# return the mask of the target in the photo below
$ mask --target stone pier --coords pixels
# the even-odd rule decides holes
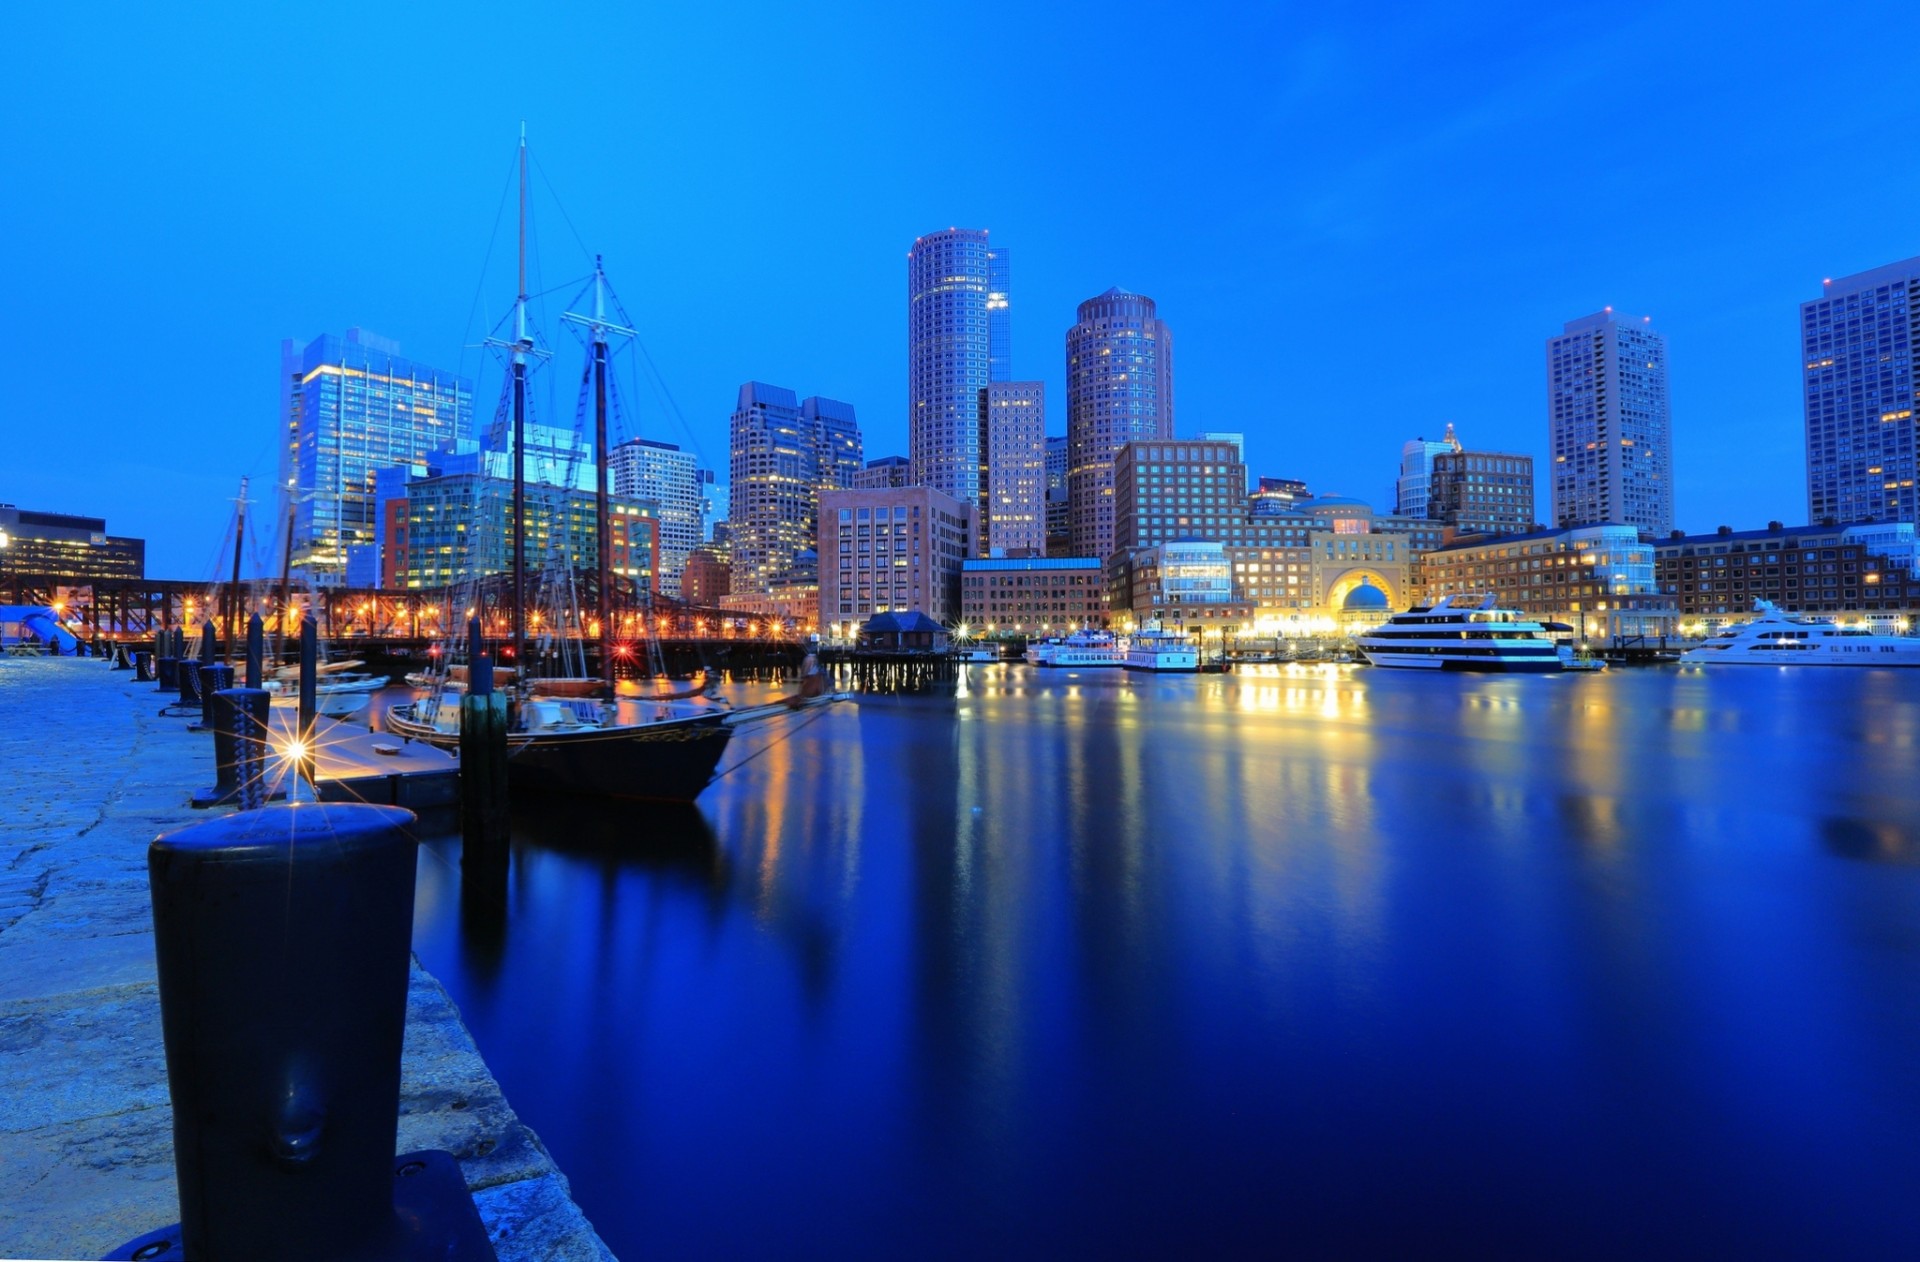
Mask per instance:
[[[0,1258],[94,1258],[141,1233],[178,1220],[171,1129],[146,873],[146,849],[155,836],[207,816],[188,809],[188,793],[215,781],[210,736],[185,732],[188,720],[158,717],[167,697],[98,659],[0,658]],[[449,995],[415,961],[409,990],[398,1151],[441,1147],[457,1156],[502,1262],[609,1259],[611,1255],[570,1196],[569,1185],[534,1133],[517,1118],[482,1060]]]

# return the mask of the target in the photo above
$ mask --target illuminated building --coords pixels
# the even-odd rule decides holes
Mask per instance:
[[[1225,633],[1251,630],[1255,606],[1243,596],[1234,580],[1232,563],[1223,544],[1206,540],[1177,540],[1150,547],[1118,552],[1107,563],[1109,602],[1117,609],[1128,613],[1136,627],[1156,622],[1164,628],[1217,629]]]
[[[1044,383],[1039,381],[993,382],[981,391],[980,404],[988,466],[982,520],[981,552],[993,556],[1045,555],[1046,549],[1046,452]]]
[[[708,606],[718,605],[722,598],[730,594],[730,561],[725,547],[708,546],[695,549],[687,558],[682,574],[681,597],[690,604]]]
[[[910,461],[905,457],[891,456],[868,460],[864,468],[855,475],[852,484],[855,489],[883,489],[910,485]]]
[[[961,620],[975,637],[1007,634],[1060,635],[1085,627],[1105,627],[1108,622],[1108,602],[1101,562],[1093,558],[1021,558],[967,559],[961,571]]]
[[[1048,556],[1070,556],[1071,542],[1070,519],[1070,502],[1068,492],[1068,441],[1065,435],[1046,437],[1046,520],[1047,552]]]
[[[1172,439],[1174,424],[1173,344],[1170,328],[1157,317],[1154,300],[1114,288],[1079,305],[1077,321],[1066,334],[1069,521],[1072,550],[1076,555],[1106,557],[1117,547],[1114,462],[1121,448],[1133,440]]]
[[[1920,386],[1913,369],[1914,348],[1920,341],[1920,257],[1825,283],[1822,296],[1800,307],[1809,518],[1816,522],[1920,522],[1920,416],[1916,415]]]
[[[989,383],[1010,379],[1009,255],[1005,249],[990,247],[987,231],[955,228],[919,237],[908,252],[908,420],[911,481],[976,506],[981,502],[987,451],[979,398]]]
[[[868,490],[831,490],[820,495],[818,536],[819,620],[822,628],[864,620],[879,612],[914,610],[947,624],[961,618],[960,581],[962,562],[972,555],[978,526],[978,507],[925,486]]]
[[[287,447],[282,482],[294,487],[293,564],[321,584],[344,582],[350,548],[375,546],[376,512],[373,489],[375,471],[418,461],[466,435],[472,426],[472,380],[400,357],[398,344],[352,328],[343,339],[326,334],[303,345],[282,341],[282,424]]]
[[[1788,528],[1775,521],[1762,530],[1734,531],[1727,527],[1707,535],[1675,535],[1653,545],[1660,591],[1675,602],[1682,618],[1699,619],[1708,627],[1750,616],[1756,600],[1766,600],[1789,612],[1891,618],[1920,609],[1920,559],[1912,523],[1865,523],[1842,527],[1808,525]]]
[[[13,505],[0,504],[0,575],[91,579],[144,577],[144,539],[107,535],[105,519],[17,509]]]
[[[1648,328],[1645,321],[1617,315],[1610,309],[1565,324],[1563,334],[1547,341],[1547,363],[1553,522],[1560,527],[1615,523],[1631,525],[1651,537],[1668,533],[1674,514],[1666,345],[1664,337]]]
[[[1447,596],[1478,597],[1490,594],[1497,605],[1574,627],[1582,637],[1659,637],[1674,634],[1677,617],[1674,601],[1660,592],[1655,575],[1654,549],[1631,525],[1603,524],[1531,532],[1516,536],[1458,539],[1422,557],[1423,591],[1429,604]]]
[[[1301,503],[1312,497],[1306,482],[1295,479],[1261,477],[1248,496],[1249,514],[1258,517],[1284,515],[1290,513]]]
[[[688,554],[702,542],[705,487],[713,481],[712,471],[699,469],[695,455],[672,444],[637,438],[615,446],[609,453],[610,493],[628,500],[656,504],[660,543],[659,589],[664,595],[682,596],[682,574]]]
[[[812,581],[801,573],[800,555],[814,547],[820,494],[825,490],[849,487],[862,468],[862,442],[852,405],[817,397],[799,401],[791,390],[751,381],[741,387],[731,420],[728,537],[731,556],[731,596],[739,598],[768,594],[783,586]]]
[[[1525,454],[1455,450],[1435,454],[1426,487],[1426,518],[1442,524],[1457,534],[1516,534],[1530,532],[1535,527],[1534,510],[1533,457]]]
[[[1428,518],[1429,485],[1434,459],[1442,453],[1461,451],[1461,445],[1455,436],[1452,425],[1448,423],[1443,441],[1432,441],[1419,438],[1408,441],[1403,447],[1399,476],[1396,485],[1396,511],[1399,515],[1418,518]]]

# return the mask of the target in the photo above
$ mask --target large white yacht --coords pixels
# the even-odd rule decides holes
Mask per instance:
[[[1199,665],[1198,653],[1190,639],[1183,634],[1151,626],[1142,629],[1130,637],[1124,665],[1127,669],[1163,672],[1197,672]]]
[[[1884,668],[1889,667],[1920,667],[1920,638],[1885,634],[1862,627],[1842,627],[1827,619],[1789,615],[1768,601],[1756,601],[1756,618],[1726,630],[1680,656],[1682,664],[1707,665],[1819,666]]]
[[[1120,667],[1126,664],[1126,655],[1113,635],[1103,631],[1088,630],[1079,632],[1062,639],[1030,644],[1024,657],[1030,665],[1043,666],[1081,668]]]
[[[1356,637],[1357,646],[1372,665],[1386,667],[1511,672],[1558,672],[1564,668],[1555,643],[1542,625],[1517,611],[1496,608],[1490,594],[1478,605],[1457,604],[1450,595],[1433,606],[1392,615],[1387,622]]]

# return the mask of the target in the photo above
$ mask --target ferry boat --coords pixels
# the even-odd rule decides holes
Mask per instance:
[[[1077,668],[1123,667],[1126,663],[1126,654],[1112,635],[1102,631],[1081,631],[1062,639],[1030,644],[1026,652],[1026,660],[1030,665]]]
[[[1756,601],[1756,618],[1727,630],[1680,656],[1682,664],[1701,665],[1821,666],[1882,668],[1889,667],[1920,667],[1920,638],[1885,634],[1863,627],[1842,627],[1827,619],[1788,615],[1769,601]]]
[[[1451,595],[1429,608],[1418,608],[1391,616],[1386,623],[1356,637],[1356,645],[1370,664],[1383,667],[1510,672],[1560,672],[1564,664],[1551,637],[1541,624],[1514,610],[1496,608],[1491,594],[1478,605],[1457,604]]]
[[[1142,629],[1130,638],[1124,664],[1127,669],[1163,672],[1198,672],[1200,664],[1197,651],[1186,636],[1154,626]]]

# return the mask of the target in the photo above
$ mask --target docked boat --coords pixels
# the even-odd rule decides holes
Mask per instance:
[[[1356,645],[1369,664],[1384,667],[1505,672],[1560,672],[1564,666],[1556,646],[1542,624],[1515,610],[1497,608],[1490,594],[1479,605],[1457,604],[1451,595],[1429,608],[1418,608],[1391,616],[1386,623],[1356,637]]]
[[[1027,661],[1031,664],[1047,667],[1078,668],[1118,668],[1126,665],[1126,653],[1114,636],[1107,632],[1090,630],[1078,632],[1062,639],[1048,641],[1041,645],[1029,645]]]
[[[1886,634],[1863,627],[1841,626],[1828,619],[1787,614],[1769,601],[1756,601],[1756,618],[1724,631],[1680,656],[1682,664],[1701,665],[1818,666],[1879,668],[1896,667],[1920,667],[1920,638]]]
[[[1130,636],[1124,666],[1130,670],[1193,673],[1200,669],[1199,655],[1192,642],[1185,635],[1152,625]]]

